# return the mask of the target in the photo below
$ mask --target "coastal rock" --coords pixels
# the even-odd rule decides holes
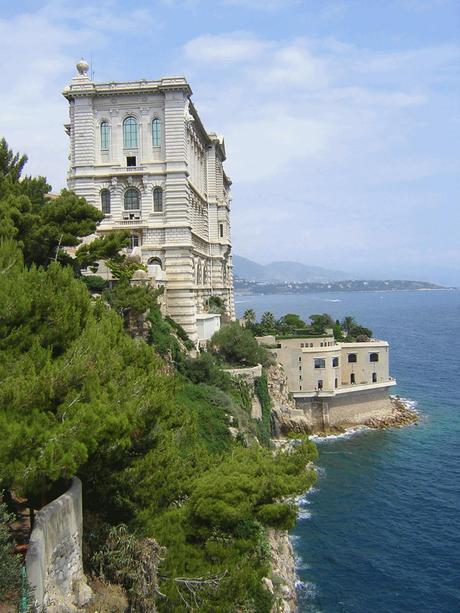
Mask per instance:
[[[267,381],[268,389],[272,403],[272,435],[276,438],[289,432],[293,432],[303,434],[311,432],[311,425],[306,418],[304,412],[296,408],[295,401],[289,396],[287,376],[283,368],[280,364],[271,365],[267,372]]]
[[[271,578],[264,578],[264,583],[269,591],[274,595],[275,601],[271,613],[293,613],[297,612],[296,576],[295,561],[293,548],[287,531],[269,529],[267,533],[271,556],[271,563],[272,571]]]
[[[415,424],[419,421],[419,413],[411,406],[406,402],[397,396],[390,397],[392,409],[391,413],[387,416],[379,418],[374,418],[367,421],[362,425],[376,429],[384,429],[398,427],[402,427]]]

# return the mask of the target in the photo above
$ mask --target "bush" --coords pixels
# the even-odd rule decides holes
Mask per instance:
[[[101,277],[97,275],[89,275],[80,277],[82,281],[91,292],[96,292],[101,293],[107,286],[107,282]]]
[[[271,422],[270,418],[271,414],[271,401],[268,389],[267,378],[265,374],[256,379],[254,383],[255,391],[261,405],[262,413],[262,420],[258,421],[257,425],[258,437],[261,443],[266,446],[270,446],[271,436]]]
[[[221,358],[225,362],[233,366],[246,366],[250,367],[258,364],[267,365],[271,362],[271,357],[265,348],[261,347],[248,329],[243,328],[237,323],[232,323],[223,327],[217,332],[213,336],[211,340],[211,347]]]
[[[214,356],[208,352],[203,352],[196,358],[185,358],[179,367],[179,371],[187,377],[191,382],[198,384],[204,383],[208,385],[212,385],[224,390],[228,390],[232,385],[231,376],[227,373],[218,365]]]
[[[8,600],[12,603],[19,602],[21,585],[21,563],[20,558],[13,553],[14,543],[8,524],[14,519],[8,512],[5,503],[0,503],[0,602],[5,604]]]

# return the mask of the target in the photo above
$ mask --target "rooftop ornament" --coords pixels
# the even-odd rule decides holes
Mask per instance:
[[[87,74],[89,69],[89,65],[87,61],[83,58],[81,58],[81,60],[77,62],[76,67],[80,77],[85,77],[89,76]]]

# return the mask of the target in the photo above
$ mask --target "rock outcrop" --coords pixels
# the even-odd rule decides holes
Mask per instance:
[[[296,573],[294,552],[287,531],[269,529],[267,534],[271,554],[272,568],[271,576],[263,579],[267,589],[273,594],[275,602],[272,608],[272,613],[295,613],[297,609],[296,582],[297,578]]]
[[[267,381],[268,389],[272,402],[271,421],[272,419],[272,435],[276,438],[290,432],[299,433],[311,433],[311,426],[302,410],[297,408],[294,400],[289,396],[287,376],[283,368],[280,364],[271,365],[267,372]]]
[[[392,411],[390,415],[380,418],[374,418],[366,421],[363,425],[377,429],[384,429],[396,427],[402,427],[414,424],[418,422],[419,418],[419,413],[407,403],[397,396],[390,398],[392,406]]]

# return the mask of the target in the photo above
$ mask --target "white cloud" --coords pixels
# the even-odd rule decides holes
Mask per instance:
[[[258,58],[269,44],[243,32],[237,32],[226,35],[204,35],[189,41],[184,48],[186,58],[198,63],[207,63],[224,62],[226,63],[251,62]]]
[[[250,9],[268,11],[286,8],[301,4],[301,0],[222,0],[222,4],[232,6]]]
[[[367,262],[370,253],[384,261],[388,249],[400,254],[413,247],[400,228],[413,226],[412,216],[422,213],[432,217],[440,206],[440,194],[417,186],[421,181],[455,172],[459,164],[440,148],[431,150],[423,131],[436,129],[433,120],[433,106],[440,95],[439,80],[449,84],[458,48],[446,45],[399,52],[374,52],[332,39],[297,39],[281,41],[261,38],[255,35],[227,34],[190,40],[185,49],[185,59],[190,61],[191,82],[197,94],[197,106],[207,125],[224,133],[228,157],[227,167],[234,183],[233,230],[235,251],[260,261],[287,258],[338,267],[342,252],[355,268],[360,261]],[[216,53],[204,53],[203,43],[211,40]],[[227,66],[220,58],[227,53],[233,63]],[[233,48],[229,41],[242,43]]]

